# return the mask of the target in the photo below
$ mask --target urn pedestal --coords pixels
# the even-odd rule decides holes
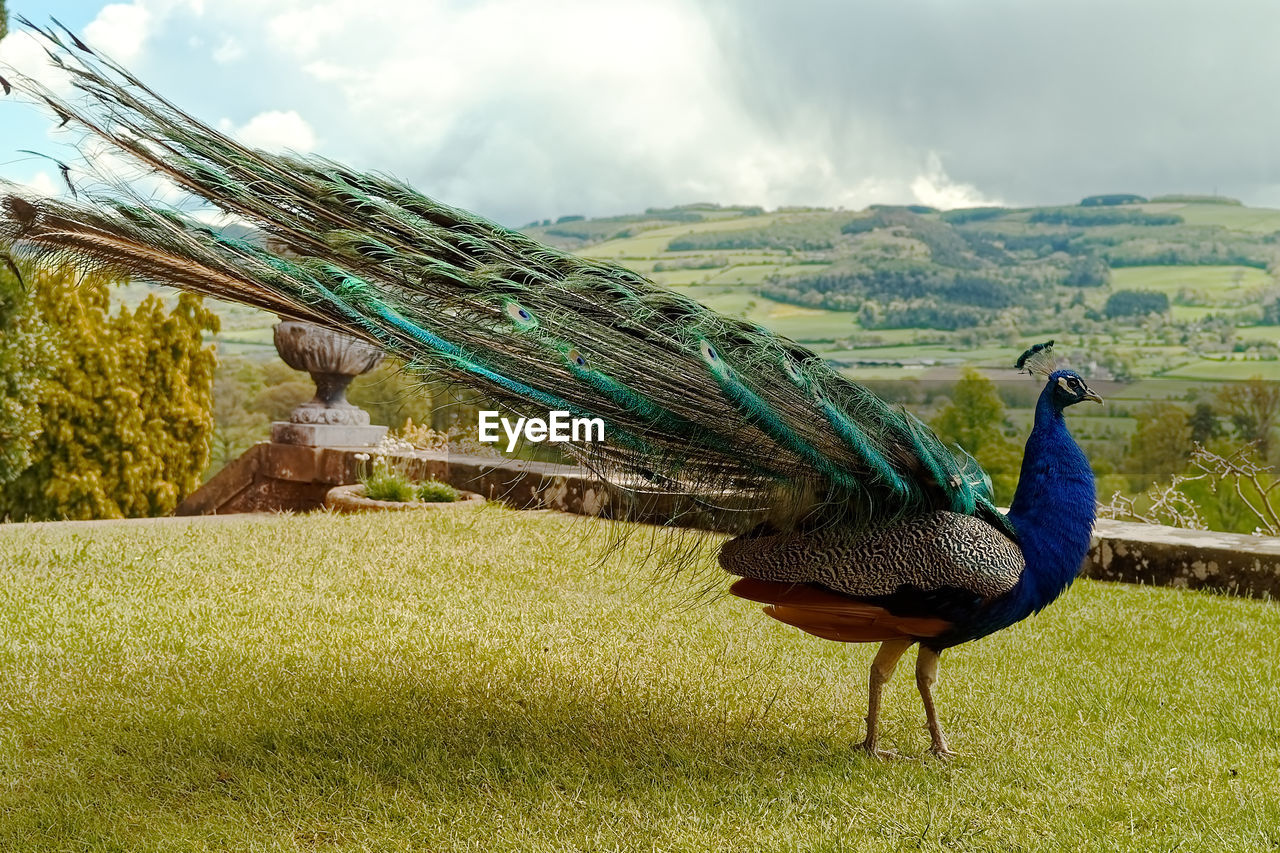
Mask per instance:
[[[369,414],[346,400],[346,389],[354,378],[373,369],[383,359],[383,353],[375,347],[358,339],[308,323],[285,320],[274,327],[274,343],[281,357],[291,368],[308,371],[316,385],[316,396],[292,410],[288,421],[273,422],[271,429],[271,440],[276,443],[317,447],[359,447],[377,444],[386,435],[387,427],[370,425]]]

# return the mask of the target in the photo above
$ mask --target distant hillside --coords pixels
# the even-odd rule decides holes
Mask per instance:
[[[1102,374],[1124,376],[1160,375],[1217,380],[1262,375],[1280,377],[1280,289],[1273,274],[1280,269],[1280,211],[1249,208],[1232,199],[1210,196],[1160,196],[1150,199],[1119,193],[1090,196],[1077,205],[1015,209],[995,207],[941,211],[922,206],[877,206],[861,211],[695,204],[598,219],[570,216],[528,224],[522,230],[538,239],[583,255],[616,261],[726,313],[744,317],[809,346],[859,376],[948,375],[966,363],[999,368],[1024,341],[1039,336],[1060,338],[1090,352]],[[217,338],[223,351],[273,357],[270,328],[275,318],[250,309],[222,305],[223,331]],[[137,301],[146,290],[139,285],[121,292],[125,301]]]
[[[740,268],[762,296],[781,302],[840,311],[865,311],[869,327],[957,329],[982,321],[991,311],[1018,306],[1034,314],[1057,310],[1061,289],[1107,286],[1116,267],[1183,265],[1270,268],[1280,260],[1277,241],[1280,213],[1256,211],[1257,219],[1241,223],[1237,204],[1227,208],[1220,199],[1148,202],[1138,196],[1116,194],[1085,198],[1079,206],[1021,209],[985,208],[940,212],[927,208],[881,206],[857,213],[823,210],[764,213],[757,208],[723,208],[705,204],[649,212],[639,215],[529,226],[527,233],[572,250],[653,261],[652,272],[718,270],[713,280],[728,282]],[[668,282],[694,284],[700,276],[667,276]]]
[[[752,207],[699,204],[616,217],[530,224],[524,230],[530,235],[581,254],[615,260],[718,309],[748,318],[817,349],[836,362],[892,375],[894,366],[934,371],[967,363],[1004,363],[1006,350],[1032,335],[1060,336],[1094,348],[1108,372],[1123,376],[1168,372],[1217,378],[1275,373],[1280,307],[1274,272],[1280,268],[1280,211],[1246,208],[1236,200],[1213,196],[1141,196],[1119,193],[1089,196],[1076,205],[1014,209],[995,207],[941,211],[921,206],[876,206],[859,212],[804,207],[767,211]]]

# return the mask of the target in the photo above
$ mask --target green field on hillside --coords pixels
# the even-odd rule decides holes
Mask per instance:
[[[1264,270],[1238,266],[1145,266],[1115,269],[1112,273],[1112,290],[1133,289],[1163,292],[1172,298],[1181,291],[1190,291],[1196,295],[1204,297],[1208,305],[1228,305],[1257,293],[1260,288],[1274,287],[1275,282]]]

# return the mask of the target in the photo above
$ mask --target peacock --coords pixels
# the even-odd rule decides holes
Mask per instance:
[[[242,303],[349,333],[396,355],[412,370],[459,382],[518,415],[546,417],[549,410],[605,420],[604,440],[572,446],[579,462],[625,495],[668,494],[720,509],[732,536],[719,549],[719,564],[738,579],[730,592],[763,605],[769,616],[826,640],[881,643],[871,667],[865,750],[879,757],[878,720],[882,689],[908,647],[919,644],[916,676],[935,755],[950,756],[932,695],[942,651],[1010,626],[1045,607],[1072,584],[1086,553],[1096,512],[1091,468],[1064,421],[1068,406],[1101,399],[1043,343],[1025,352],[1016,367],[1044,378],[1015,496],[1007,514],[994,505],[989,479],[971,457],[949,448],[918,419],[842,375],[816,354],[747,320],[724,316],[618,265],[575,256],[423,195],[396,178],[354,170],[330,159],[255,151],[197,120],[59,24],[42,27],[23,21],[70,84],[56,92],[24,73],[5,68],[0,89],[37,103],[103,150],[141,167],[146,182],[80,173],[62,163],[70,198],[39,197],[8,183],[0,188],[0,240],[14,257],[100,269]],[[190,202],[199,202],[252,229],[213,228]],[[157,203],[156,179],[184,201]]]

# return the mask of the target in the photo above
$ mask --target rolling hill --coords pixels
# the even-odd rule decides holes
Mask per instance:
[[[748,319],[808,345],[861,378],[950,378],[963,364],[1003,371],[1011,352],[1036,337],[1054,337],[1088,355],[1088,368],[1102,376],[1218,381],[1259,375],[1280,380],[1280,285],[1280,210],[1248,208],[1227,198],[1194,196],[1096,196],[1077,205],[1028,208],[984,208],[941,211],[919,206],[877,206],[863,211],[694,204],[597,219],[570,216],[527,224],[522,231],[572,252],[618,262],[716,308]],[[224,352],[271,354],[270,317],[238,306],[218,306],[225,326],[217,338]],[[120,294],[127,302],[139,299],[144,288],[128,287]]]

